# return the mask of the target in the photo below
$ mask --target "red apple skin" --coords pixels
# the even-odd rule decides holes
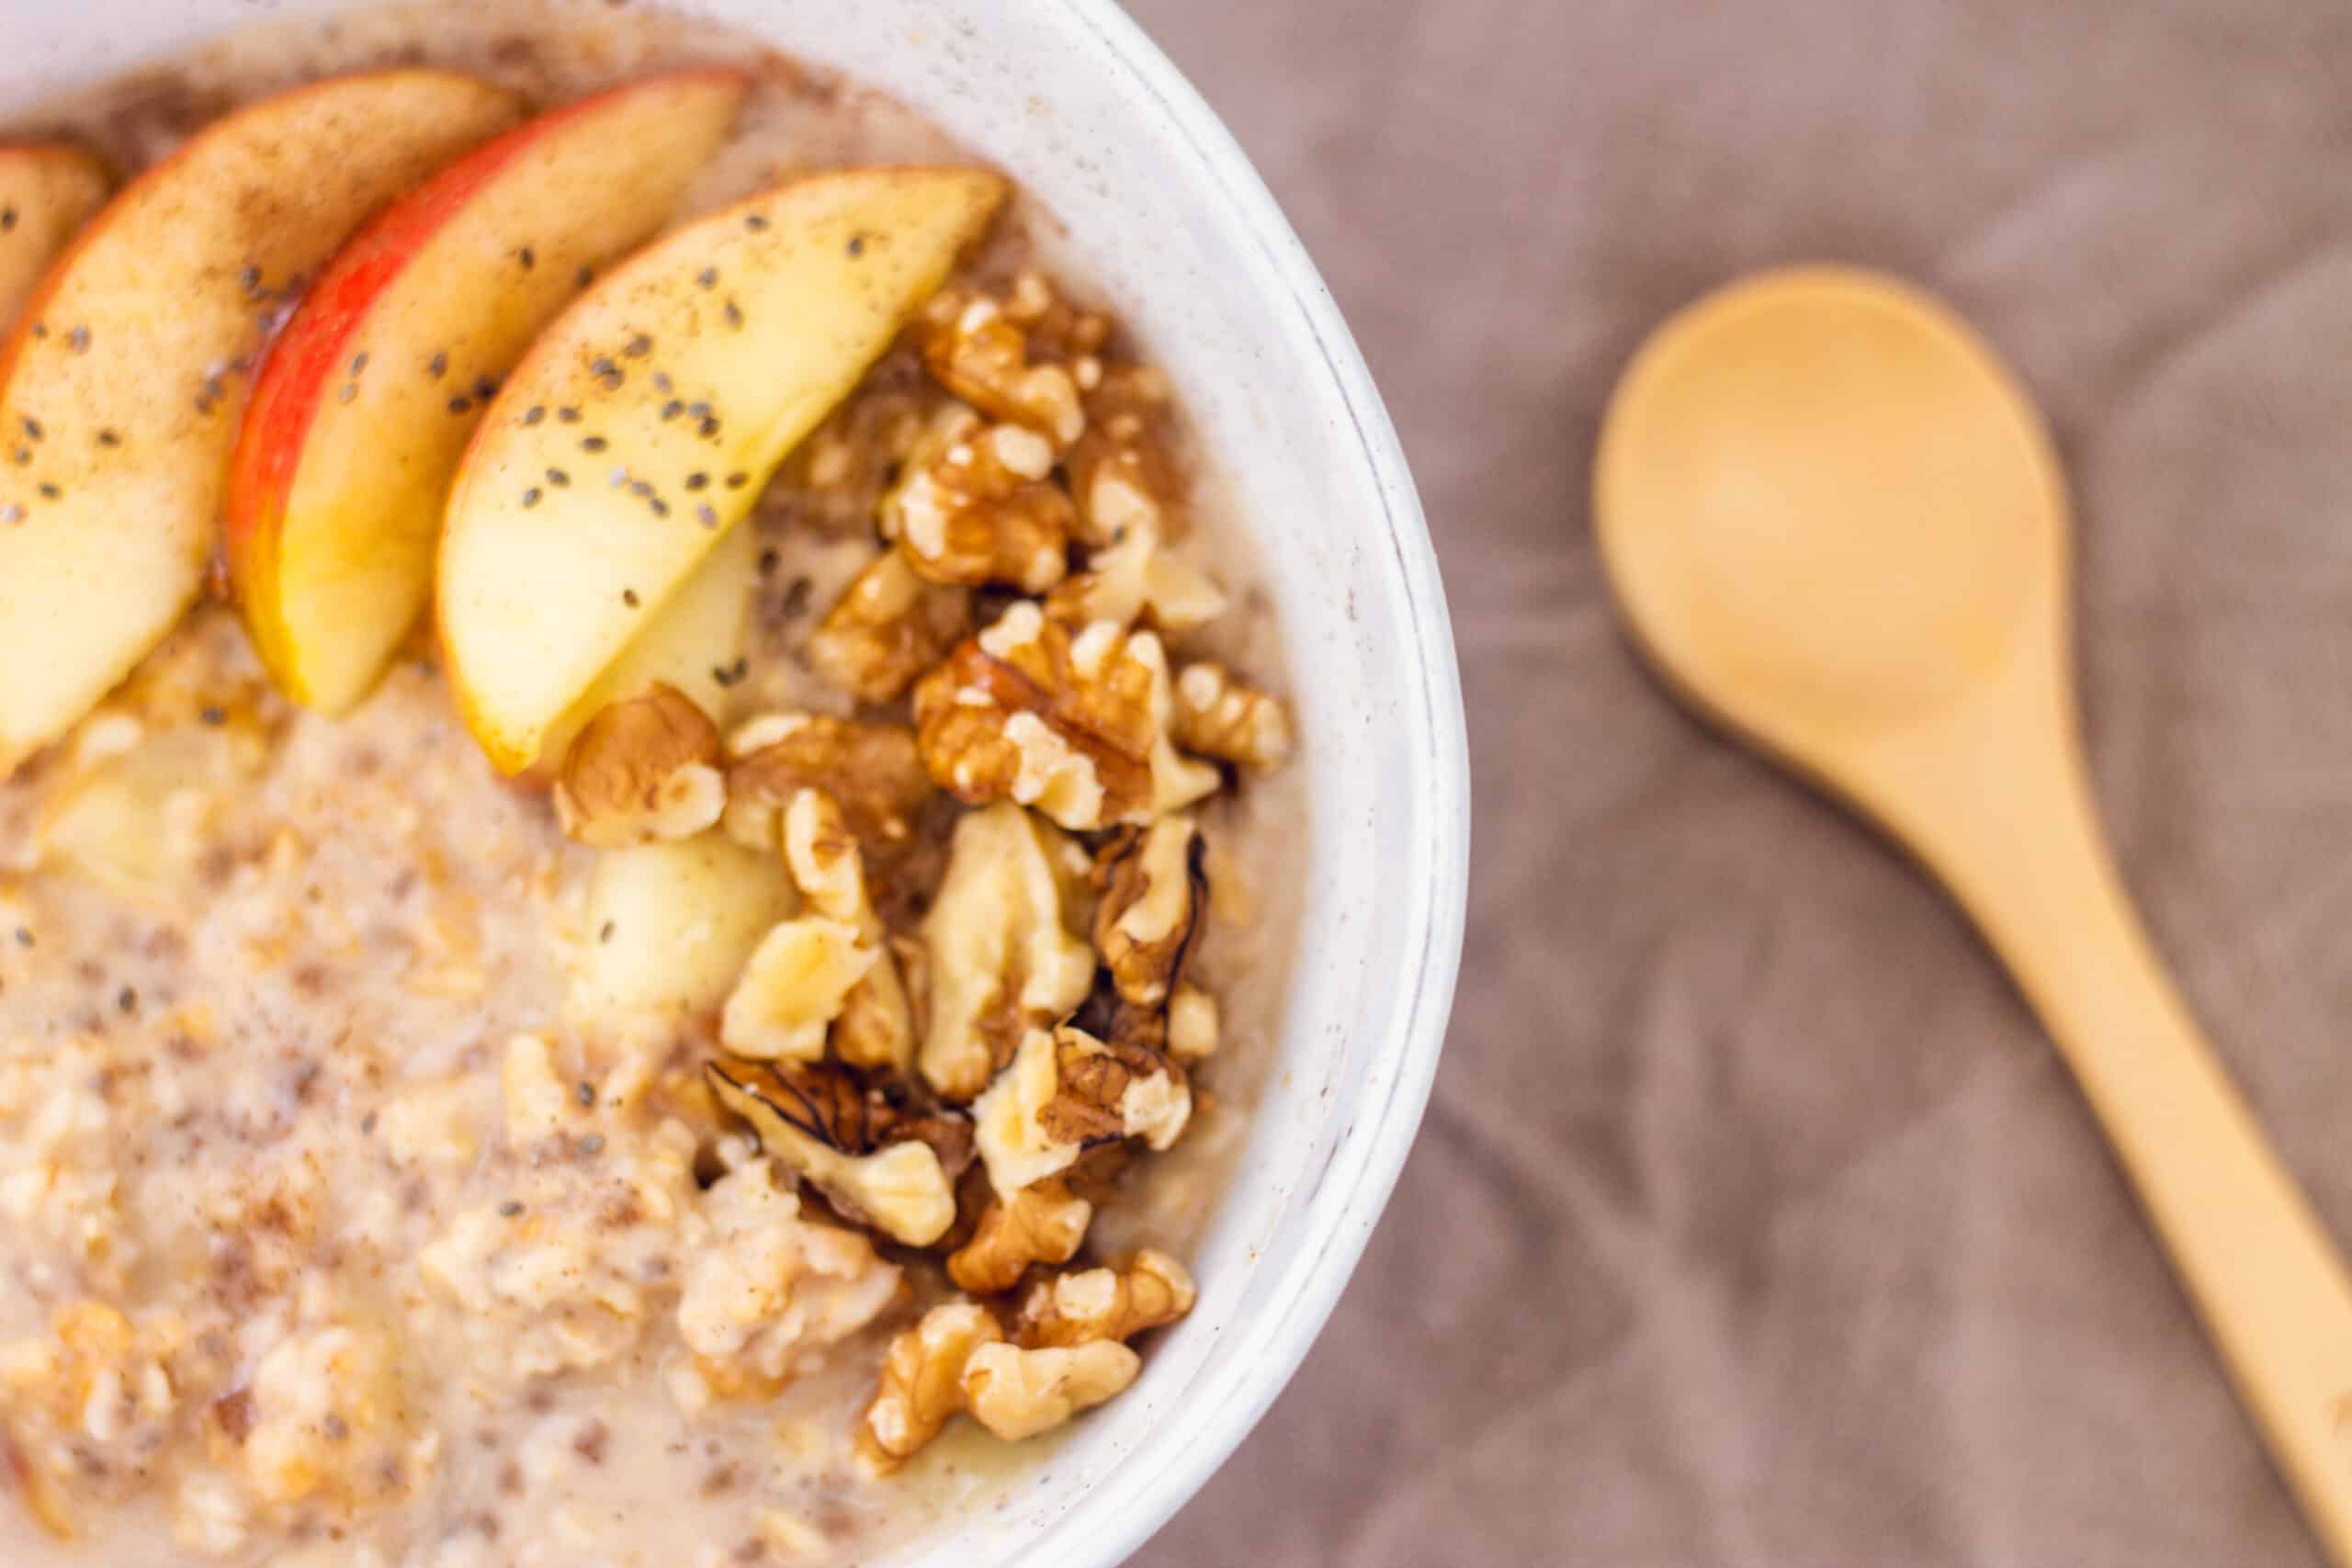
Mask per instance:
[[[333,414],[356,351],[414,264],[480,201],[497,198],[502,180],[518,175],[526,161],[635,106],[693,98],[728,122],[752,85],[742,72],[703,67],[632,81],[541,115],[457,161],[372,220],[337,254],[279,335],[261,367],[229,467],[224,510],[228,564],[250,631],[279,685],[295,700],[333,712],[346,708],[365,693],[345,680],[322,690],[310,675],[282,595],[304,591],[281,574],[290,510],[300,498],[304,462]],[[474,377],[502,375],[508,366],[466,364],[433,397],[464,396]],[[477,398],[470,416],[454,416],[451,430],[469,433],[489,402]],[[651,212],[625,249],[650,236],[670,214]],[[576,285],[537,309],[549,319],[579,290]],[[426,607],[420,599],[402,619],[412,626]],[[446,455],[451,471],[464,444],[458,440]],[[571,255],[561,265],[575,269],[582,264]],[[617,255],[598,254],[599,266]],[[531,236],[520,235],[517,257]]]
[[[293,110],[344,97],[346,89],[438,82],[464,89],[469,100],[451,99],[437,125],[447,145],[431,152],[427,169],[514,123],[520,109],[511,96],[483,81],[433,68],[402,66],[324,78],[244,106],[203,129],[174,152],[141,172],[114,194],[58,255],[0,341],[0,409],[14,401],[28,364],[37,364],[45,316],[85,262],[121,221],[144,220],[157,192],[211,152],[217,138],[261,113],[286,118]],[[103,641],[107,650],[103,659],[78,648],[72,671],[44,670],[40,684],[51,694],[34,714],[0,700],[0,778],[6,778],[25,757],[56,737],[135,665],[197,597],[214,547],[224,466],[209,462],[198,491],[209,492],[199,526],[169,529],[190,537],[158,539],[154,573],[165,585],[137,608],[135,633],[117,626],[84,641]],[[229,366],[218,400],[199,403],[195,429],[237,417],[246,390],[237,355],[261,352],[257,328],[254,342],[224,351],[217,360]],[[7,603],[9,580],[27,578],[25,570],[0,558],[0,650],[30,658],[46,636],[35,633],[29,644],[7,623],[17,611]],[[181,389],[151,374],[139,389],[150,402],[185,423]],[[322,205],[338,210],[370,190],[348,181]],[[95,604],[87,587],[72,593],[70,603],[121,620],[113,604]],[[321,265],[308,251],[286,265],[295,274]],[[423,146],[405,141],[395,143],[400,158],[424,154]]]

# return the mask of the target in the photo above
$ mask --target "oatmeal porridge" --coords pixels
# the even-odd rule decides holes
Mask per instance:
[[[1083,282],[1084,243],[902,107],[720,31],[650,12],[534,6],[387,10],[267,28],[16,117],[0,156],[0,1562],[354,1563],[383,1568],[866,1562],[1125,1389],[1195,1299],[1185,1258],[1239,1138],[1278,1017],[1305,817],[1269,601],[1168,382]]]

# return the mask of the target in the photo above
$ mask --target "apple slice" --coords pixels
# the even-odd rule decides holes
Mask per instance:
[[[0,332],[5,332],[33,295],[42,275],[75,232],[104,200],[111,182],[104,163],[85,150],[62,145],[0,145]]]
[[[448,507],[440,548],[437,617],[456,698],[469,726],[499,768],[514,773],[533,761],[547,733],[747,510],[772,469],[857,381],[983,229],[1005,195],[1004,181],[985,170],[866,169],[819,175],[769,191],[666,236],[603,280],[560,319],[510,378],[464,458]]]
[[[758,543],[755,527],[731,529],[636,637],[546,733],[537,761],[551,772],[560,766],[580,728],[609,704],[639,694],[658,682],[678,690],[725,730],[736,706],[734,694],[748,655],[752,592],[757,576]]]
[[[0,772],[74,723],[168,631],[200,587],[245,379],[275,310],[366,217],[458,152],[515,122],[519,111],[510,96],[482,82],[435,70],[400,70],[332,79],[257,103],[219,120],[125,188],[77,237],[49,273],[0,354]]]
[[[281,688],[296,701],[336,713],[364,697],[427,604],[441,507],[465,446],[497,383],[592,274],[656,233],[724,138],[749,85],[737,73],[702,69],[636,82],[537,118],[467,155],[377,217],[338,254],[275,343],[255,383],[226,480],[226,546],[232,579],[255,644]]]

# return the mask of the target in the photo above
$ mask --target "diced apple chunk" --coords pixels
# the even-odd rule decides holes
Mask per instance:
[[[716,1009],[723,1002],[753,950],[774,925],[796,913],[798,899],[780,856],[759,854],[714,831],[687,840],[657,842],[598,853],[585,901],[583,944],[571,988],[570,1010],[584,1022],[644,1013],[683,1013]]]
[[[364,697],[428,604],[440,514],[463,450],[495,387],[588,277],[656,232],[727,133],[748,84],[736,73],[700,69],[639,81],[539,117],[466,155],[369,222],[336,256],[277,338],[259,375],[231,465],[226,495],[227,548],[233,583],[254,641],[279,684],[295,700],[335,713]],[[595,466],[582,455],[550,467],[539,483],[550,489]]]
[[[332,79],[266,100],[221,118],[126,188],[89,223],[47,276],[0,355],[0,431],[28,460],[0,465],[0,772],[69,727],[165,635],[197,594],[212,549],[225,466],[250,369],[277,301],[300,287],[363,219],[460,152],[513,123],[518,112],[508,94],[468,77],[431,70],[398,70]]]
[[[549,727],[571,706],[750,506],[771,470],[856,382],[986,225],[1006,191],[1001,177],[974,169],[885,169],[820,175],[766,193],[676,231],[611,273],[560,318],[510,377],[463,462],[444,523],[437,615],[459,710],[495,763],[511,773],[532,762]],[[550,489],[548,468],[571,468],[575,482]]]

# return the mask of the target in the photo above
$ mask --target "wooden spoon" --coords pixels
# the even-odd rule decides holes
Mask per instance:
[[[1975,919],[2064,1054],[2279,1465],[2336,1562],[2352,1566],[2352,1293],[2341,1258],[2204,1042],[2137,919],[2101,838],[2082,756],[2072,693],[2068,510],[2061,469],[2035,407],[1983,341],[1939,302],[1880,276],[1824,266],[1762,274],[1704,299],[1670,319],[1642,346],[1613,395],[1596,457],[1595,502],[1601,558],[1637,642],[1684,699],[1876,820],[1923,862]]]

